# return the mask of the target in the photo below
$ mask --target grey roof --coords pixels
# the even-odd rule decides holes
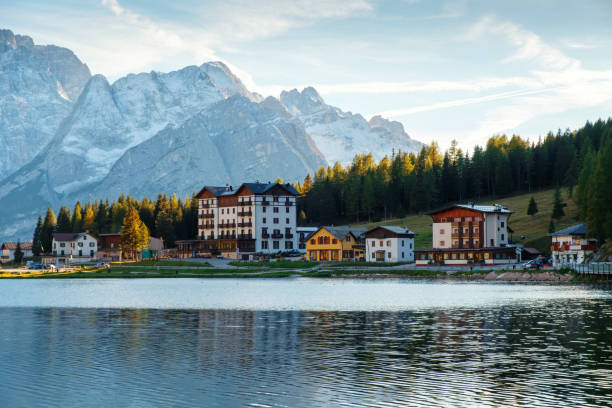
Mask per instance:
[[[573,235],[586,235],[587,233],[587,228],[585,224],[579,224],[572,226],[555,232],[547,235],[552,236]]]
[[[354,237],[359,238],[367,232],[367,229],[362,227],[340,226],[325,226],[321,228],[324,228],[338,239],[343,241],[350,232]]]
[[[450,205],[431,211],[430,211],[425,214],[432,215],[444,211],[457,207],[486,213],[495,213],[512,214],[513,212],[505,207],[498,204],[490,205],[473,205],[469,203],[467,204],[454,204]]]
[[[382,225],[374,228],[372,229],[379,228],[383,228],[395,233],[400,234],[411,234],[415,235],[416,233],[406,228],[405,228],[398,226],[390,226]]]
[[[288,183],[284,184],[276,183],[244,183],[239,186],[204,186],[200,192],[201,192],[205,189],[209,190],[213,194],[218,197],[221,196],[229,196],[233,195],[243,186],[247,187],[255,194],[265,194],[269,190],[277,185],[285,190],[289,193],[296,196],[300,194],[297,192],[293,186]]]

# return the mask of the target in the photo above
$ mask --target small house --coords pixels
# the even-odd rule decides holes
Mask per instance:
[[[3,242],[0,248],[0,263],[4,263],[12,261],[16,258],[14,257],[17,247],[17,242]],[[32,251],[32,241],[28,242],[21,242],[19,243],[21,250],[25,259],[33,256]]]
[[[356,228],[348,226],[325,226],[320,228],[310,236],[307,242],[306,247],[307,259],[314,261],[344,261],[365,260],[365,228]]]
[[[397,226],[379,226],[366,232],[366,260],[373,262],[414,262],[414,232],[408,229]]]
[[[593,254],[597,248],[596,240],[586,238],[587,232],[587,226],[584,224],[579,224],[548,234],[552,237],[551,250],[553,265],[555,268],[571,264],[583,264],[587,259],[588,255]]]

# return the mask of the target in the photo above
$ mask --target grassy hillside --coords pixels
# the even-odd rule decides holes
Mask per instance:
[[[515,212],[509,219],[509,225],[514,231],[512,238],[514,242],[537,248],[542,251],[547,250],[550,244],[550,238],[546,236],[552,211],[554,189],[493,200],[481,200],[476,203],[483,204],[500,203]],[[432,244],[431,217],[426,215],[411,215],[407,217],[391,219],[382,222],[359,224],[368,228],[380,225],[397,225],[404,226],[418,233],[414,240],[416,249],[431,248]],[[556,223],[556,228],[560,229],[577,223],[577,208],[575,204],[567,195],[567,191],[563,190],[563,199],[567,205],[565,209],[566,216]],[[527,208],[531,196],[535,197],[539,211],[534,217],[527,215]],[[521,240],[521,236],[526,237]]]

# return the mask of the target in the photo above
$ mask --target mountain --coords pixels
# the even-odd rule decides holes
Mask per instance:
[[[199,67],[191,66],[165,74],[155,72],[129,75],[110,84],[101,74],[91,77],[70,112],[46,147],[30,162],[4,180],[0,186],[0,236],[27,236],[31,231],[31,225],[46,206],[72,205],[77,199],[100,198],[115,198],[122,193],[155,196],[161,192],[176,192],[182,195],[196,191],[205,183],[239,183],[245,180],[271,180],[279,176],[289,181],[296,181],[327,163],[300,122],[287,113],[278,116],[280,105],[272,110],[258,95],[250,93],[225,65],[219,62],[209,62]]]
[[[313,87],[306,87],[301,93],[295,89],[288,91],[283,91],[280,96],[280,102],[289,113],[302,121],[306,130],[311,136],[329,163],[339,162],[346,165],[351,162],[356,154],[372,152],[375,160],[379,160],[386,155],[391,155],[393,150],[407,152],[418,152],[423,144],[410,138],[400,122],[390,121],[379,116],[374,116],[369,122],[361,115],[343,111],[336,107],[326,104],[323,99]]]
[[[84,64],[68,49],[50,45],[36,45],[29,36],[15,35],[11,30],[0,30],[0,144],[3,154],[0,155],[0,180],[30,161],[53,137],[61,122],[71,112],[74,102],[91,76],[88,67]]]
[[[228,98],[213,104],[177,127],[169,126],[146,141],[128,150],[115,164],[103,181],[90,192],[91,199],[114,198],[127,191],[135,197],[154,196],[159,192],[178,192],[182,194],[194,192],[201,188],[204,181],[209,184],[237,184],[243,180],[272,180],[271,175],[280,175],[287,180],[301,180],[307,172],[311,172],[326,163],[299,122],[279,116],[264,104],[251,101],[238,93]]]

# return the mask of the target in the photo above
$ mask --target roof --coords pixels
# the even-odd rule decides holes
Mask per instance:
[[[355,238],[359,238],[367,232],[367,229],[362,227],[340,226],[324,226],[318,229],[324,228],[332,234],[336,238],[340,240],[344,240],[349,233],[353,235]]]
[[[296,226],[296,231],[309,232],[315,232],[320,228],[318,227],[302,227],[298,226],[297,228]]]
[[[257,183],[243,183],[239,186],[236,187],[228,185],[224,186],[205,186],[199,191],[198,195],[207,190],[217,197],[224,196],[232,196],[243,186],[247,188],[255,194],[264,194],[275,186],[279,186],[291,194],[296,196],[301,194],[289,183],[284,184],[278,183]]]
[[[2,249],[9,250],[16,250],[17,246],[17,242],[4,242],[2,245]],[[32,242],[30,241],[28,242],[20,242],[20,246],[22,250],[31,250],[32,248]]]
[[[405,228],[398,226],[390,226],[383,225],[375,227],[367,232],[372,231],[378,228],[382,228],[394,233],[399,234],[409,234],[416,235],[416,233],[406,228]]]
[[[538,250],[534,248],[528,247],[523,247],[522,250],[532,255],[538,255],[542,253]]]
[[[547,235],[550,236],[573,235],[586,235],[587,233],[587,228],[585,224],[579,224],[572,226],[555,232]]]
[[[514,212],[501,205],[497,204],[489,205],[476,205],[468,203],[466,204],[454,204],[443,207],[426,213],[427,215],[431,215],[439,213],[454,208],[460,208],[486,213],[497,213],[510,214],[514,213]]]
[[[81,232],[77,233],[53,233],[53,239],[57,241],[66,242],[72,241],[76,240],[79,236],[85,235],[89,235],[88,233],[84,232]]]

